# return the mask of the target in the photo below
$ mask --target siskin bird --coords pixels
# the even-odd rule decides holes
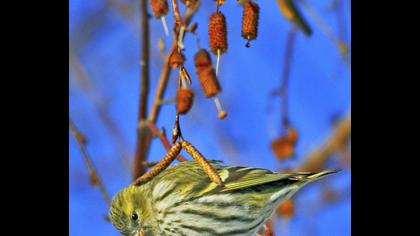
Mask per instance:
[[[211,162],[225,183],[222,187],[212,182],[197,163],[193,161],[186,161],[168,168],[143,185],[137,186],[132,184],[121,191],[114,196],[110,209],[110,218],[114,226],[125,236],[135,236],[139,232],[147,236],[178,236],[186,235],[190,236],[223,235],[240,235],[247,236],[255,235],[260,227],[269,219],[279,204],[290,197],[306,184],[338,171],[324,171],[317,173],[304,172],[287,174],[277,173],[264,169],[245,167],[222,166],[216,161]]]

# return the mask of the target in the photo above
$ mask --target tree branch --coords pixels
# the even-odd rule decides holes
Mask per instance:
[[[318,149],[316,149],[309,153],[309,154],[305,160],[305,162],[300,165],[297,169],[297,171],[308,171],[312,172],[319,171],[322,167],[326,160],[333,154],[338,152],[344,148],[347,142],[351,135],[351,115],[352,114],[348,113],[345,118],[339,121],[336,125],[330,136],[326,140],[324,144]]]
[[[147,145],[149,139],[151,139],[148,134],[147,130],[143,128],[141,124],[146,120],[147,110],[148,97],[149,93],[149,27],[147,7],[147,0],[141,0],[140,4],[141,24],[142,28],[140,36],[141,41],[141,59],[140,63],[141,69],[141,81],[140,96],[138,117],[137,130],[137,140],[135,154],[134,158],[133,175],[133,179],[137,179],[140,175],[144,173],[144,167],[142,164],[146,159],[147,154],[148,150]]]
[[[69,128],[74,138],[78,144],[79,148],[82,153],[82,155],[89,171],[89,173],[95,180],[95,184],[97,184],[104,199],[108,206],[110,206],[111,202],[110,198],[105,188],[94,167],[90,157],[86,149],[85,144],[85,140],[84,136],[77,128],[70,117],[69,118]]]
[[[162,67],[158,84],[156,91],[156,94],[154,98],[153,103],[149,116],[148,120],[154,124],[156,124],[161,107],[161,102],[165,93],[171,71],[168,61],[169,61],[169,57],[172,53],[177,47],[177,37],[178,36],[174,35],[171,48],[165,58],[164,63]],[[134,165],[133,170],[133,176],[135,180],[145,172],[144,165],[141,164],[146,160],[148,151],[152,138],[152,134],[145,129],[145,139],[139,144],[139,149],[136,149],[136,153]],[[185,25],[188,26],[194,14],[198,8],[198,5],[194,8],[188,8],[184,19]],[[138,126],[141,129],[145,128],[145,122],[139,121]],[[142,150],[142,152],[139,151]]]

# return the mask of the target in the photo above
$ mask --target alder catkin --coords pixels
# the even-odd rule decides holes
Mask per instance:
[[[182,3],[188,7],[191,6],[195,6],[197,4],[198,0],[181,0]]]
[[[286,134],[285,135],[274,140],[271,144],[272,151],[273,151],[275,155],[279,160],[283,160],[288,158],[292,156],[294,153],[296,144],[298,140],[298,134],[297,130],[293,127],[289,127]]]
[[[189,111],[192,106],[193,102],[194,94],[192,90],[188,88],[180,88],[177,93],[176,100],[176,111],[180,114],[185,114]]]
[[[181,65],[185,62],[185,56],[181,53],[177,51],[179,50],[174,50],[172,54],[170,55],[169,60],[169,65],[173,68],[175,68]]]
[[[214,54],[217,54],[218,50],[220,50],[220,54],[226,53],[227,49],[227,35],[226,20],[224,15],[220,12],[215,12],[210,16],[209,25],[209,46],[211,50]]]
[[[154,15],[157,18],[159,18],[167,14],[169,10],[167,1],[165,0],[150,0],[151,7]]]
[[[277,212],[281,217],[286,218],[291,218],[294,214],[294,204],[293,200],[289,199],[286,200],[278,206],[277,211]]]
[[[272,151],[273,151],[278,160],[282,160],[287,159],[287,158],[292,156],[294,152],[294,145],[286,138],[288,137],[281,137],[279,138],[274,140],[271,144]]]
[[[200,49],[195,55],[194,60],[196,68],[199,67],[212,67],[210,54],[204,49]]]
[[[223,5],[224,4],[226,0],[215,0],[216,4],[219,6]]]
[[[248,40],[252,40],[256,38],[257,36],[258,25],[259,13],[259,5],[250,1],[244,4],[243,8],[242,29],[242,37]]]
[[[214,70],[211,63],[211,59],[209,54],[206,50],[202,49],[200,49],[196,54],[194,58],[196,73],[199,79],[202,89],[207,97],[211,97],[216,95],[216,94],[220,93],[221,89],[220,85],[217,78]]]

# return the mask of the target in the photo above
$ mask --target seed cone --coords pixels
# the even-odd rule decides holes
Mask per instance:
[[[209,54],[206,50],[202,49],[200,49],[196,54],[194,58],[195,66],[197,75],[199,79],[202,89],[207,97],[211,97],[217,94],[221,91],[221,88],[216,76],[216,75],[211,63],[211,59]]]
[[[170,56],[169,61],[169,65],[173,68],[175,68],[181,65],[185,62],[185,56],[181,53],[176,50],[174,50],[172,54]]]
[[[150,0],[150,2],[154,16],[157,18],[159,18],[167,14],[169,10],[167,1],[165,0]]]
[[[188,88],[180,88],[177,93],[176,100],[176,111],[180,114],[185,114],[189,111],[192,106],[193,102],[194,94],[192,90]]]
[[[210,16],[209,25],[209,44],[211,51],[215,54],[217,54],[218,49],[220,50],[220,54],[226,53],[227,49],[227,37],[226,20],[224,15],[220,12],[215,12]]]
[[[259,7],[257,3],[250,2],[246,2],[243,7],[242,29],[242,37],[248,40],[252,40],[256,38],[257,36],[258,25],[259,13]]]

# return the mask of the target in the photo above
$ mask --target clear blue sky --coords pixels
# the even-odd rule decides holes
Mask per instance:
[[[193,82],[192,87],[196,95],[193,108],[181,121],[184,137],[194,144],[207,158],[224,160],[226,164],[262,167],[274,170],[285,167],[298,165],[309,151],[318,146],[326,139],[331,130],[331,117],[336,114],[344,117],[350,109],[350,72],[348,66],[340,60],[340,56],[334,44],[321,32],[312,19],[306,16],[314,31],[313,37],[306,38],[299,31],[292,63],[289,93],[290,119],[300,133],[295,159],[278,164],[270,148],[270,141],[279,135],[280,100],[269,96],[272,90],[279,87],[281,76],[286,38],[290,25],[280,13],[275,1],[259,1],[260,15],[258,37],[249,49],[244,47],[245,41],[241,36],[241,9],[236,1],[230,0],[221,8],[227,19],[229,49],[221,58],[220,77],[223,93],[219,96],[223,106],[229,113],[228,119],[218,121],[216,109],[212,100],[206,99],[202,93],[195,75],[192,58],[197,48],[194,37],[188,35],[185,41],[186,66],[192,76]],[[97,101],[105,102],[107,109],[117,124],[127,142],[128,152],[132,155],[135,146],[140,74],[139,17],[137,1],[121,1],[136,7],[128,9],[134,13],[132,20],[123,17],[101,0],[70,0],[70,44],[98,90]],[[121,151],[95,110],[92,102],[81,89],[73,73],[69,74],[70,97],[70,113],[77,126],[86,134],[89,141],[88,150],[109,193],[113,195],[131,181],[131,174],[121,160]],[[288,224],[288,232],[277,231],[278,235],[350,235],[350,205],[350,170],[345,170],[337,176],[324,183],[332,185],[346,193],[346,197],[341,201],[316,209],[321,193],[320,184],[306,187],[296,198],[296,215]],[[70,236],[97,235],[119,235],[112,225],[103,220],[103,216],[109,212],[98,190],[90,186],[88,172],[74,139],[70,137],[69,149],[70,183]],[[151,32],[151,99],[154,94],[162,63],[158,50],[158,37],[164,37],[161,21],[153,19],[150,24]],[[199,25],[197,31],[200,36],[200,46],[208,48],[207,20],[215,8],[214,1],[203,1],[200,10],[194,19]],[[338,32],[336,14],[328,9],[331,0],[310,1],[334,32]],[[163,106],[157,125],[171,131],[174,115],[174,104]],[[161,143],[154,141],[149,156],[151,160],[159,160],[165,153]],[[344,1],[347,43],[350,37],[350,1]],[[165,98],[170,98],[175,95],[176,73],[172,73]],[[172,15],[165,17],[170,27],[173,22]],[[340,164],[331,160],[330,166],[335,167]],[[172,38],[165,38],[167,49]],[[282,224],[277,220],[276,225]]]

